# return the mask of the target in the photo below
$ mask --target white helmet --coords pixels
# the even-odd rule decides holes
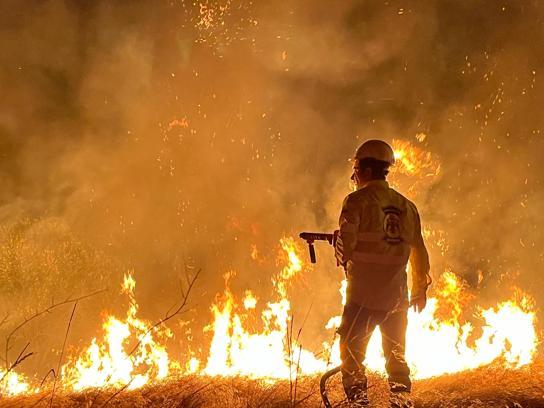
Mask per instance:
[[[354,160],[361,160],[366,158],[370,158],[386,162],[391,165],[395,165],[395,158],[393,150],[389,144],[381,140],[366,140],[362,145],[358,147],[355,153]]]

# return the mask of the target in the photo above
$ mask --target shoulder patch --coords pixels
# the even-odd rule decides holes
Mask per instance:
[[[402,212],[402,210],[397,207],[393,206],[382,207],[384,214],[383,228],[385,235],[385,240],[390,244],[397,244],[402,243],[403,239],[401,235],[401,221],[400,217]]]

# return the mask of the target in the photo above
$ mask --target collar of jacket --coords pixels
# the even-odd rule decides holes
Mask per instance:
[[[385,180],[372,180],[368,182],[361,188],[367,188],[373,186],[384,188],[389,188],[389,185],[387,181]]]

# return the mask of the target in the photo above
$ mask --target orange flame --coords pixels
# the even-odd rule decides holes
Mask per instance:
[[[440,163],[435,159],[431,153],[414,146],[409,142],[396,139],[392,141],[392,145],[397,164],[392,168],[393,172],[397,171],[403,174],[413,176],[413,175],[424,176],[437,176],[440,172]]]
[[[317,355],[302,348],[290,330],[290,310],[289,291],[297,277],[304,274],[305,266],[301,259],[302,250],[293,238],[281,238],[279,245],[279,271],[272,279],[274,294],[271,301],[263,303],[261,312],[257,310],[258,300],[249,287],[239,302],[229,288],[229,280],[233,274],[227,276],[224,294],[211,306],[213,321],[206,329],[213,334],[206,359],[193,355],[187,356],[183,364],[173,360],[160,340],[173,335],[164,327],[153,329],[150,323],[137,317],[138,307],[134,294],[136,283],[131,273],[125,276],[121,291],[130,299],[127,314],[124,320],[109,315],[103,325],[104,335],[100,341],[94,338],[88,348],[62,368],[60,382],[66,388],[76,390],[92,387],[125,387],[132,389],[164,379],[172,370],[215,376],[243,376],[273,380],[323,372],[328,366],[340,364],[338,340],[323,344],[324,354]],[[430,298],[424,311],[420,313],[409,311],[406,358],[411,368],[413,377],[418,379],[475,368],[493,362],[499,362],[505,367],[518,368],[531,363],[536,353],[538,341],[535,325],[534,301],[527,295],[520,293],[513,299],[498,302],[495,307],[479,309],[474,323],[463,321],[463,314],[471,297],[464,282],[451,271],[446,271],[434,285],[435,297]],[[440,164],[431,154],[404,141],[392,141],[398,163],[392,171],[405,176],[437,176],[440,171]],[[5,375],[0,370],[0,391],[4,396],[35,392],[24,377],[12,371]],[[371,336],[365,363],[369,369],[384,373],[384,361],[379,330]],[[334,316],[327,322],[326,329],[332,331],[340,324],[340,316]],[[341,285],[342,304],[345,304],[346,280]],[[259,321],[258,316],[263,326],[258,330],[249,322]],[[255,245],[251,254],[253,259],[259,258]],[[448,246],[445,242],[439,246],[445,252]]]
[[[210,349],[210,353],[204,373],[211,375],[242,375],[254,378],[288,378],[297,371],[312,373],[319,369],[323,369],[326,365],[318,360],[313,354],[302,349],[291,339],[291,348],[287,345],[290,305],[287,295],[287,283],[302,270],[302,263],[299,256],[300,251],[293,238],[283,238],[280,243],[282,249],[281,258],[286,259],[287,263],[278,274],[272,279],[278,300],[267,304],[261,315],[263,330],[258,332],[248,329],[244,317],[237,312],[238,307],[233,295],[227,286],[223,299],[219,303],[212,306],[214,321],[209,327],[214,334]],[[253,309],[247,305],[249,299],[254,307],[256,300],[250,292],[246,292],[244,303],[246,309]]]
[[[10,371],[6,373],[6,370],[0,370],[0,377],[2,380],[0,383],[0,395],[9,396],[14,396],[20,394],[28,393],[37,391],[37,389],[33,389],[29,384],[26,378],[19,374],[14,371]]]
[[[109,316],[103,325],[104,333],[103,341],[99,343],[96,338],[92,339],[91,344],[83,354],[74,362],[63,366],[62,370],[63,382],[75,390],[80,390],[85,388],[110,386],[117,387],[127,386],[128,390],[143,386],[151,380],[159,380],[164,378],[169,374],[170,360],[165,348],[156,342],[154,335],[171,337],[171,332],[167,330],[152,330],[149,323],[136,317],[138,308],[134,295],[135,281],[131,274],[126,274],[122,287],[122,292],[128,295],[130,302],[126,318],[122,321],[113,316]],[[129,346],[129,341],[133,341],[134,351]]]

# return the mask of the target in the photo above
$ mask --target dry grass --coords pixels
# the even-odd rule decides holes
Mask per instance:
[[[268,383],[240,378],[213,379],[201,377],[186,377],[177,380],[170,380],[158,385],[143,388],[135,391],[93,390],[80,393],[63,393],[59,391],[54,400],[53,407],[124,407],[204,408],[227,407],[260,408],[315,407],[321,406],[318,388],[319,377],[305,378],[299,381],[296,403],[289,401],[289,382]],[[506,370],[496,367],[487,367],[467,372],[418,381],[414,385],[413,395],[417,407],[423,408],[440,407],[501,407],[544,407],[544,361],[539,361],[526,368],[519,370]],[[48,393],[37,395],[0,400],[0,407],[49,407]],[[385,380],[377,375],[371,375],[369,395],[375,407],[387,407],[387,386]],[[340,403],[343,397],[339,375],[330,380],[330,399],[336,404]]]

